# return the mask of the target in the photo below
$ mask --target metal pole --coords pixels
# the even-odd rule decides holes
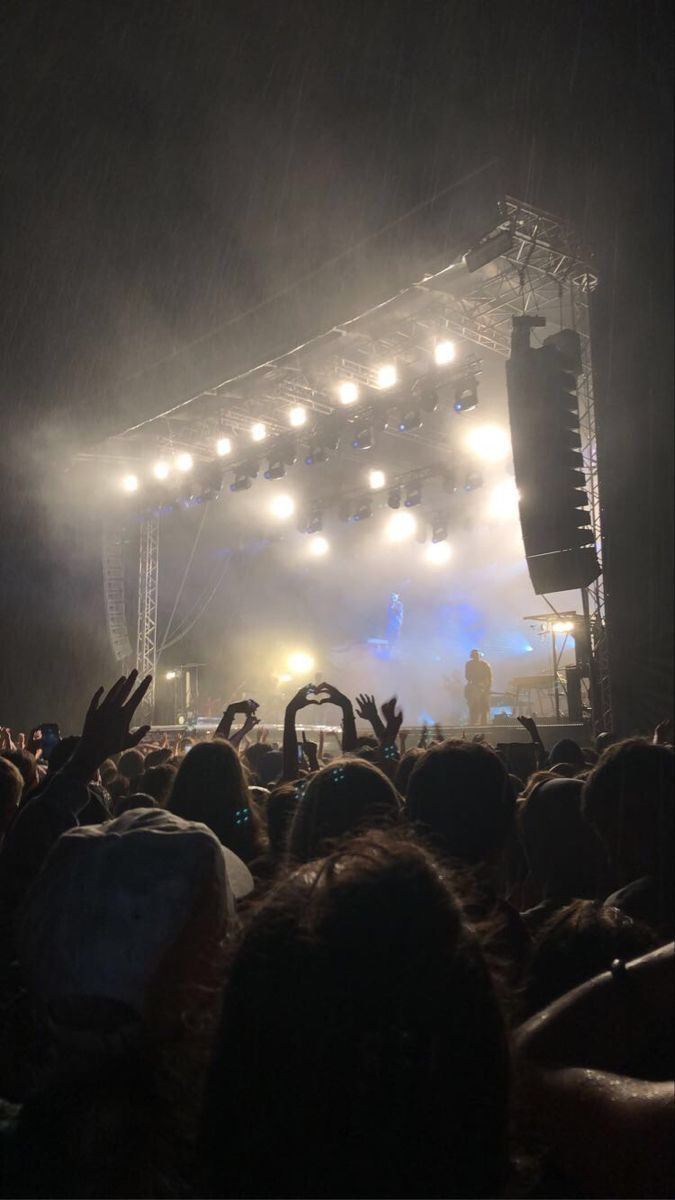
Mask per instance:
[[[558,661],[556,645],[556,631],[551,626],[552,650],[553,678],[555,715],[557,723],[560,723],[561,718],[559,689],[558,684]]]

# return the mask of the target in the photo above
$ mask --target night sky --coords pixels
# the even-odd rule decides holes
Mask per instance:
[[[63,453],[163,407],[162,371],[199,371],[199,353],[236,335],[228,322],[495,155],[508,193],[570,218],[596,253],[603,286],[598,304],[598,346],[611,616],[616,647],[616,695],[628,726],[662,715],[672,693],[672,24],[667,3],[576,3],[388,2],[184,2],[35,3],[25,0],[3,6],[3,171],[2,590],[0,608],[4,682],[0,723],[76,718],[86,694],[113,670],[106,643],[96,542],[58,512],[59,473]]]

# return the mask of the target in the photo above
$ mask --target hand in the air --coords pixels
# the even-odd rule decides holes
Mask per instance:
[[[315,689],[312,684],[302,686],[293,698],[288,702],[287,711],[292,712],[297,712],[306,707],[319,704],[319,700],[316,700]]]
[[[153,676],[147,675],[134,690],[138,677],[138,671],[134,669],[129,675],[120,677],[105,696],[103,687],[99,688],[92,698],[85,718],[81,736],[74,758],[84,762],[94,771],[105,759],[139,744],[149,731],[150,726],[146,725],[134,730],[129,729],[134,714],[151,684]]]
[[[359,694],[356,698],[356,715],[361,719],[369,721],[372,725],[376,720],[380,720],[376,702],[374,696],[366,694]]]
[[[394,741],[398,735],[402,725],[403,719],[403,711],[396,709],[397,699],[395,695],[381,705],[381,711],[386,724],[386,736],[388,740]]]
[[[351,701],[333,685],[324,681],[317,685],[316,692],[320,694],[320,698],[316,703],[323,704],[330,703],[342,708],[348,707],[351,708]]]
[[[656,725],[653,737],[653,743],[657,745],[672,745],[673,741],[673,718],[667,718]]]
[[[519,716],[516,718],[523,728],[527,731],[531,738],[535,739],[538,732],[535,719],[533,717]]]

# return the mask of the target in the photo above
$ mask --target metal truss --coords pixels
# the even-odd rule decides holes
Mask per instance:
[[[102,560],[107,627],[114,656],[117,661],[127,664],[131,660],[132,649],[128,634],[126,614],[125,567],[122,531],[120,527],[105,525],[103,534]]]
[[[154,679],[157,662],[157,617],[159,550],[159,518],[152,516],[144,521],[140,529],[139,573],[138,586],[138,609],[136,659],[136,665],[141,678],[151,673],[153,681],[144,698],[139,713],[143,720],[151,721],[154,713],[155,685]]]
[[[100,456],[128,462],[187,448],[199,461],[213,460],[216,437],[247,434],[253,421],[265,421],[270,435],[288,434],[288,408],[299,403],[318,416],[337,410],[336,383],[347,378],[372,388],[377,364],[392,359],[412,369],[428,355],[434,339],[455,336],[507,359],[510,353],[512,318],[529,312],[547,317],[548,333],[567,326],[576,329],[581,337],[583,371],[578,383],[579,414],[591,518],[599,560],[602,565],[602,536],[588,305],[598,279],[572,228],[556,217],[507,197],[501,207],[501,222],[471,255],[497,234],[503,253],[472,272],[463,258],[423,278],[389,300],[270,361],[215,386],[108,441]],[[141,530],[137,659],[140,671],[154,671],[156,661],[158,519],[149,518]],[[590,679],[595,726],[611,729],[611,699],[606,637],[603,574],[582,597],[590,631],[595,679]],[[426,440],[412,431],[404,436],[412,443]],[[228,460],[228,468],[243,460],[235,453]],[[480,361],[474,359],[469,369],[479,369]]]

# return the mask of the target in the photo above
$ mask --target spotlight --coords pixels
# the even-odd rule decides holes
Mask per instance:
[[[416,506],[421,503],[422,495],[422,489],[419,483],[409,485],[406,489],[405,494],[404,507],[409,508]]]
[[[129,494],[135,493],[139,487],[139,480],[137,475],[131,473],[124,476],[121,481],[121,487],[123,491]]]
[[[220,457],[224,457],[230,454],[232,449],[232,443],[229,437],[224,436],[217,439],[215,447],[216,449],[216,454]]]
[[[407,409],[400,414],[397,427],[400,432],[409,432],[422,427],[422,417],[418,409]]]
[[[249,475],[243,472],[236,472],[234,482],[229,485],[229,490],[234,493],[250,489],[253,481]]]
[[[328,553],[330,546],[326,538],[321,535],[315,535],[310,540],[308,546],[308,553],[313,557],[323,557]]]
[[[389,389],[395,386],[398,381],[398,373],[395,365],[391,364],[385,364],[378,369],[376,377],[378,389],[383,390]]]
[[[372,516],[372,504],[370,500],[364,500],[358,504],[351,517],[354,522],[357,522],[368,519]]]
[[[479,471],[469,471],[465,477],[464,486],[464,490],[467,492],[477,489],[483,485],[483,478]]]
[[[495,425],[485,425],[472,429],[467,433],[466,442],[468,449],[478,457],[486,461],[495,463],[500,462],[508,458],[510,451],[510,439],[505,429]]]
[[[440,515],[435,515],[432,520],[432,543],[437,543],[439,544],[445,541],[447,537],[447,525],[445,519]]]
[[[313,505],[301,518],[298,524],[298,533],[314,534],[320,532],[322,528],[322,511],[318,505]]]
[[[446,340],[441,340],[436,343],[434,350],[434,359],[437,366],[443,366],[453,362],[456,357],[456,347],[453,341]]]
[[[562,621],[554,621],[550,627],[552,632],[557,633],[571,633],[574,629],[574,622],[561,620]]]
[[[415,384],[412,390],[414,395],[423,411],[428,412],[434,412],[438,407],[438,394],[432,381],[428,379],[420,379]]]
[[[274,480],[282,478],[286,475],[286,468],[284,462],[278,459],[270,459],[268,468],[264,472],[264,478],[268,480]]]
[[[519,493],[514,479],[508,478],[495,485],[490,494],[488,505],[488,515],[497,520],[508,520],[518,516],[518,509]]]
[[[337,390],[339,400],[342,405],[347,406],[356,402],[359,397],[359,389],[356,383],[352,381],[346,380],[339,384]]]
[[[290,496],[284,494],[275,497],[270,506],[270,510],[273,516],[280,520],[284,520],[292,516],[295,510],[295,504],[293,500]]]
[[[372,448],[374,439],[372,426],[370,424],[357,427],[352,438],[352,447],[356,449],[366,450]]]
[[[158,460],[154,465],[152,469],[153,476],[159,481],[163,481],[168,477],[170,470],[169,464],[164,460]]]
[[[477,384],[475,378],[468,378],[458,382],[455,386],[454,391],[454,400],[453,405],[454,411],[459,413],[471,411],[476,408],[478,403],[477,388]]]
[[[287,661],[287,667],[293,676],[300,676],[309,677],[314,669],[315,663],[314,659],[310,654],[300,651],[296,651],[288,656]]]
[[[174,670],[166,671],[165,679],[169,681],[176,679],[178,673]]]
[[[390,518],[387,527],[387,539],[391,542],[397,543],[407,540],[413,536],[417,529],[417,522],[413,514],[407,511],[400,511],[393,514]]]
[[[307,412],[305,407],[299,405],[293,407],[289,410],[288,417],[289,423],[292,427],[297,428],[304,426],[307,420]]]
[[[319,463],[325,462],[327,458],[327,450],[320,442],[316,441],[309,444],[307,453],[304,460],[306,465],[310,466]]]
[[[267,430],[266,425],[262,422],[256,422],[251,427],[250,434],[253,441],[258,442],[265,440],[267,436]]]
[[[390,490],[387,501],[388,506],[393,509],[399,509],[401,502],[401,490],[399,487],[395,487]]]
[[[175,461],[176,468],[181,472],[185,473],[191,470],[194,464],[193,456],[188,452],[181,452],[176,456]]]
[[[443,565],[449,561],[452,556],[452,551],[447,541],[440,541],[436,542],[432,541],[425,549],[425,558],[427,562],[433,565]]]
[[[379,490],[385,487],[386,481],[385,473],[379,469],[374,469],[369,472],[369,485],[372,490]]]

